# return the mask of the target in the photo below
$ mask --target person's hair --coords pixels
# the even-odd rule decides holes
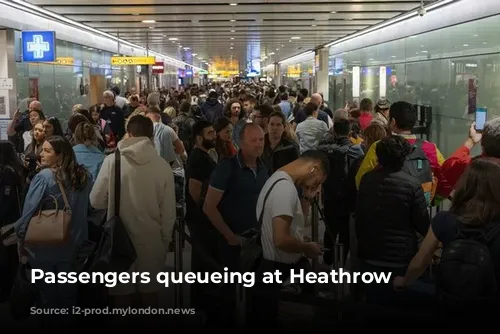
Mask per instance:
[[[259,115],[263,118],[269,118],[270,116],[274,111],[273,107],[269,104],[262,104],[255,107],[255,111],[259,111],[261,115]]]
[[[146,115],[150,113],[152,113],[156,114],[161,115],[161,111],[158,107],[154,106],[152,107],[147,108]]]
[[[151,108],[152,107],[159,107],[160,103],[160,94],[156,92],[152,92],[154,93],[150,93],[147,98],[147,106]]]
[[[363,132],[364,142],[363,142],[367,150],[368,149],[369,149],[372,144],[380,140],[388,135],[387,128],[378,123],[371,123]]]
[[[114,96],[119,96],[120,94],[120,88],[117,86],[115,86],[111,88],[111,91],[116,95]]]
[[[139,99],[139,95],[135,94],[134,95],[130,95],[129,100],[130,103],[132,101],[139,102],[140,98]]]
[[[412,152],[412,148],[406,139],[401,136],[397,135],[392,135],[381,139],[378,143],[376,147],[376,153],[378,161],[383,168],[387,168],[392,170],[397,171],[401,170],[403,166],[407,156]]]
[[[309,92],[308,89],[304,88],[303,88],[301,89],[300,89],[299,93],[303,98],[304,96],[304,100],[307,96],[308,97]]]
[[[218,118],[214,125],[214,128],[217,133],[221,132],[224,129],[229,125],[231,124],[230,120],[228,118],[224,117],[219,117],[221,118]]]
[[[204,120],[200,120],[194,124],[193,127],[192,132],[193,130],[193,140],[195,140],[197,136],[203,136],[204,130],[209,127],[213,127],[213,125],[211,122]]]
[[[280,100],[283,101],[287,101],[289,97],[287,93],[285,92],[280,95]]]
[[[115,93],[113,91],[109,90],[103,92],[103,97],[113,97],[111,98],[115,99]]]
[[[483,149],[484,154],[489,157],[500,158],[500,116],[491,120],[486,123],[484,128],[481,141],[481,145]]]
[[[154,138],[154,127],[153,123],[151,119],[142,115],[136,115],[129,118],[126,131],[134,137],[141,137]]]
[[[163,113],[168,115],[169,117],[174,118],[177,116],[176,113],[176,112],[175,108],[174,108],[170,106],[166,108],[165,108],[163,112]]]
[[[64,135],[60,121],[55,117],[51,117],[45,120],[53,127],[53,135],[59,136],[63,136]]]
[[[348,113],[352,118],[356,118],[356,119],[360,117],[361,113],[361,112],[359,108],[354,108],[350,110],[349,109]]]
[[[52,136],[46,139],[46,140],[52,147],[55,153],[61,160],[56,172],[55,175],[56,180],[70,187],[74,190],[81,190],[86,186],[89,179],[89,175],[85,168],[77,163],[76,157],[71,145],[70,142],[63,137],[59,136]]]
[[[413,105],[407,102],[403,101],[398,101],[391,105],[389,113],[389,125],[393,118],[398,129],[404,131],[409,131],[413,129],[417,121],[417,113]]]
[[[274,111],[269,115],[269,119],[273,117],[279,117],[282,123],[284,127],[285,126],[287,121],[286,116],[282,113],[284,112],[278,111]]]
[[[474,224],[487,224],[500,218],[500,162],[497,158],[483,157],[477,157],[472,160],[459,180],[457,184],[450,211],[457,215],[463,223]]]
[[[24,183],[23,178],[23,170],[24,172],[23,166],[16,152],[14,144],[12,142],[5,140],[0,140],[0,180],[2,179],[3,175],[9,166],[14,172],[16,176],[18,184],[22,187]]]
[[[349,120],[348,119],[340,118],[341,119],[336,119],[334,122],[333,128],[334,134],[338,137],[346,137],[350,134],[351,130],[351,125]]]
[[[338,119],[343,118],[348,119],[349,115],[349,111],[345,109],[336,109],[334,113],[334,119]]]
[[[224,108],[224,114],[226,117],[230,117],[231,115],[231,106],[236,103],[238,103],[240,106],[241,111],[243,110],[243,107],[241,103],[238,99],[233,99],[230,99],[226,104]],[[244,112],[240,112],[240,118],[243,117],[243,113]]]
[[[76,129],[77,125],[83,122],[86,123],[90,123],[88,119],[83,115],[79,113],[74,113],[70,118],[68,122],[68,127],[72,134],[73,133],[74,133]]]
[[[318,107],[315,103],[309,102],[311,103],[307,103],[304,108],[305,115],[308,117],[313,115],[314,112],[317,111]]]
[[[88,121],[92,124],[95,124],[95,122],[92,117],[90,112],[88,110],[84,109],[78,109],[76,113],[80,114],[86,117]]]
[[[40,110],[33,109],[29,111],[29,114],[33,112],[37,113],[39,117],[40,120],[45,120],[45,116],[43,112]]]
[[[373,107],[373,103],[372,103],[371,99],[367,98],[363,98],[360,102],[359,109],[362,111],[371,111]]]
[[[101,108],[99,104],[94,104],[96,105],[92,105],[89,109],[90,116],[91,115],[95,112],[99,114],[100,117],[100,108]]]
[[[77,125],[74,133],[73,134],[73,145],[82,144],[88,147],[92,146],[99,147],[97,137],[95,130],[95,127],[91,124],[86,122],[82,122]]]
[[[357,139],[360,137],[362,137],[361,134],[361,127],[358,119],[350,117],[348,120],[350,125],[351,135],[352,138]]]
[[[248,101],[249,103],[256,104],[257,102],[257,100],[255,96],[251,94],[247,94],[242,98],[242,102],[246,102]]]
[[[301,160],[318,162],[322,171],[325,175],[328,175],[330,171],[330,164],[328,158],[324,152],[317,150],[307,150],[300,155],[299,159]]]
[[[183,102],[180,104],[179,111],[181,113],[187,113],[185,114],[189,113],[191,107],[191,103],[187,102]]]

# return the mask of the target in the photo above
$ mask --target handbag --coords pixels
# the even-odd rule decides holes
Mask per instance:
[[[240,235],[243,239],[241,247],[240,258],[240,264],[239,269],[243,272],[254,272],[257,268],[259,261],[263,256],[263,252],[261,244],[261,229],[263,221],[263,217],[266,203],[269,196],[275,185],[281,181],[286,180],[285,178],[280,178],[271,185],[264,198],[262,209],[260,214],[259,219],[255,228],[248,230],[244,232]]]
[[[51,210],[42,210],[40,206],[39,213],[32,217],[29,223],[24,243],[28,245],[51,244],[63,244],[67,242],[69,235],[72,211],[67,198],[66,193],[61,183],[58,181],[57,183],[61,192],[65,204],[62,210],[59,209],[57,198],[51,194],[50,196],[55,204],[55,209]]]
[[[91,272],[99,272],[104,273],[111,272],[115,272],[119,273],[128,271],[137,258],[137,254],[135,248],[123,223],[120,217],[121,171],[120,151],[117,148],[115,152],[115,170],[114,197],[115,201],[114,206],[114,213],[113,217],[105,222],[102,226],[102,236],[93,253],[87,262],[84,267],[84,271]]]

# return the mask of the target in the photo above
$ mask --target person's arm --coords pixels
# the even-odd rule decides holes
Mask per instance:
[[[307,250],[307,244],[299,240],[290,234],[290,228],[293,218],[292,216],[284,215],[280,216],[277,216],[272,219],[273,231],[273,241],[274,245],[282,251],[288,253],[305,253]]]
[[[439,244],[439,241],[433,231],[432,226],[430,226],[421,246],[416,255],[414,256],[409,265],[404,278],[396,278],[394,284],[396,288],[402,288],[406,287],[410,285],[422,275],[430,264],[432,263],[432,259],[434,254],[438,248]]]
[[[225,192],[228,188],[231,176],[232,168],[232,162],[230,159],[224,161],[217,166],[208,189],[203,207],[204,212],[214,226],[222,235],[226,239],[230,245],[237,245],[239,242],[237,237],[226,223],[223,218],[218,208],[218,206]]]
[[[366,154],[356,175],[356,188],[358,189],[360,188],[360,184],[363,177],[366,173],[372,170],[376,167],[378,163],[378,159],[376,153],[376,147],[377,143],[373,143],[369,149]]]
[[[28,226],[32,218],[37,212],[40,208],[40,205],[44,197],[45,192],[48,186],[47,179],[40,173],[35,175],[29,186],[29,188],[25,199],[21,217],[19,219],[14,225],[16,234],[18,238],[21,242],[24,240]]]
[[[167,178],[163,188],[163,193],[161,199],[159,203],[160,208],[161,230],[161,235],[165,250],[169,250],[168,249],[172,236],[172,234],[176,219],[176,208],[175,185],[174,176],[171,167],[167,164],[165,167]]]
[[[188,186],[188,190],[189,194],[195,203],[199,203],[200,197],[202,195],[203,187],[203,182],[210,178],[210,167],[205,164],[199,164],[201,163],[193,164],[190,163],[187,167],[187,173],[189,176]]]
[[[111,158],[114,163],[114,153],[105,158],[91,191],[90,196],[90,202],[92,206],[96,209],[108,209],[109,191],[109,180],[111,172]]]

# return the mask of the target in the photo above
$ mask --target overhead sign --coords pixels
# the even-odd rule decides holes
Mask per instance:
[[[21,33],[22,43],[22,52],[23,62],[52,62],[56,61],[56,40],[55,31],[24,31]]]
[[[152,67],[152,74],[163,74],[164,72],[164,63],[162,62],[155,62],[155,63]]]
[[[198,71],[199,75],[206,75],[209,73],[207,72],[209,71],[205,70],[202,69]]]
[[[112,57],[111,60],[111,65],[155,65],[156,61],[156,57]]]
[[[14,88],[13,85],[13,79],[11,78],[7,78],[3,79],[0,79],[0,90],[12,90]]]
[[[72,57],[57,57],[55,62],[54,63],[54,64],[59,65],[74,65],[74,58]]]

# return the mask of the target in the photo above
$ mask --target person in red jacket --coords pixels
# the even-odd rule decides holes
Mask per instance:
[[[478,133],[475,129],[475,123],[472,124],[469,130],[469,136],[462,146],[457,149],[442,165],[442,172],[452,189],[454,188],[457,182],[471,161],[470,151],[476,144],[481,143],[482,151],[482,156],[500,158],[500,117],[498,117],[486,123],[483,133]]]

